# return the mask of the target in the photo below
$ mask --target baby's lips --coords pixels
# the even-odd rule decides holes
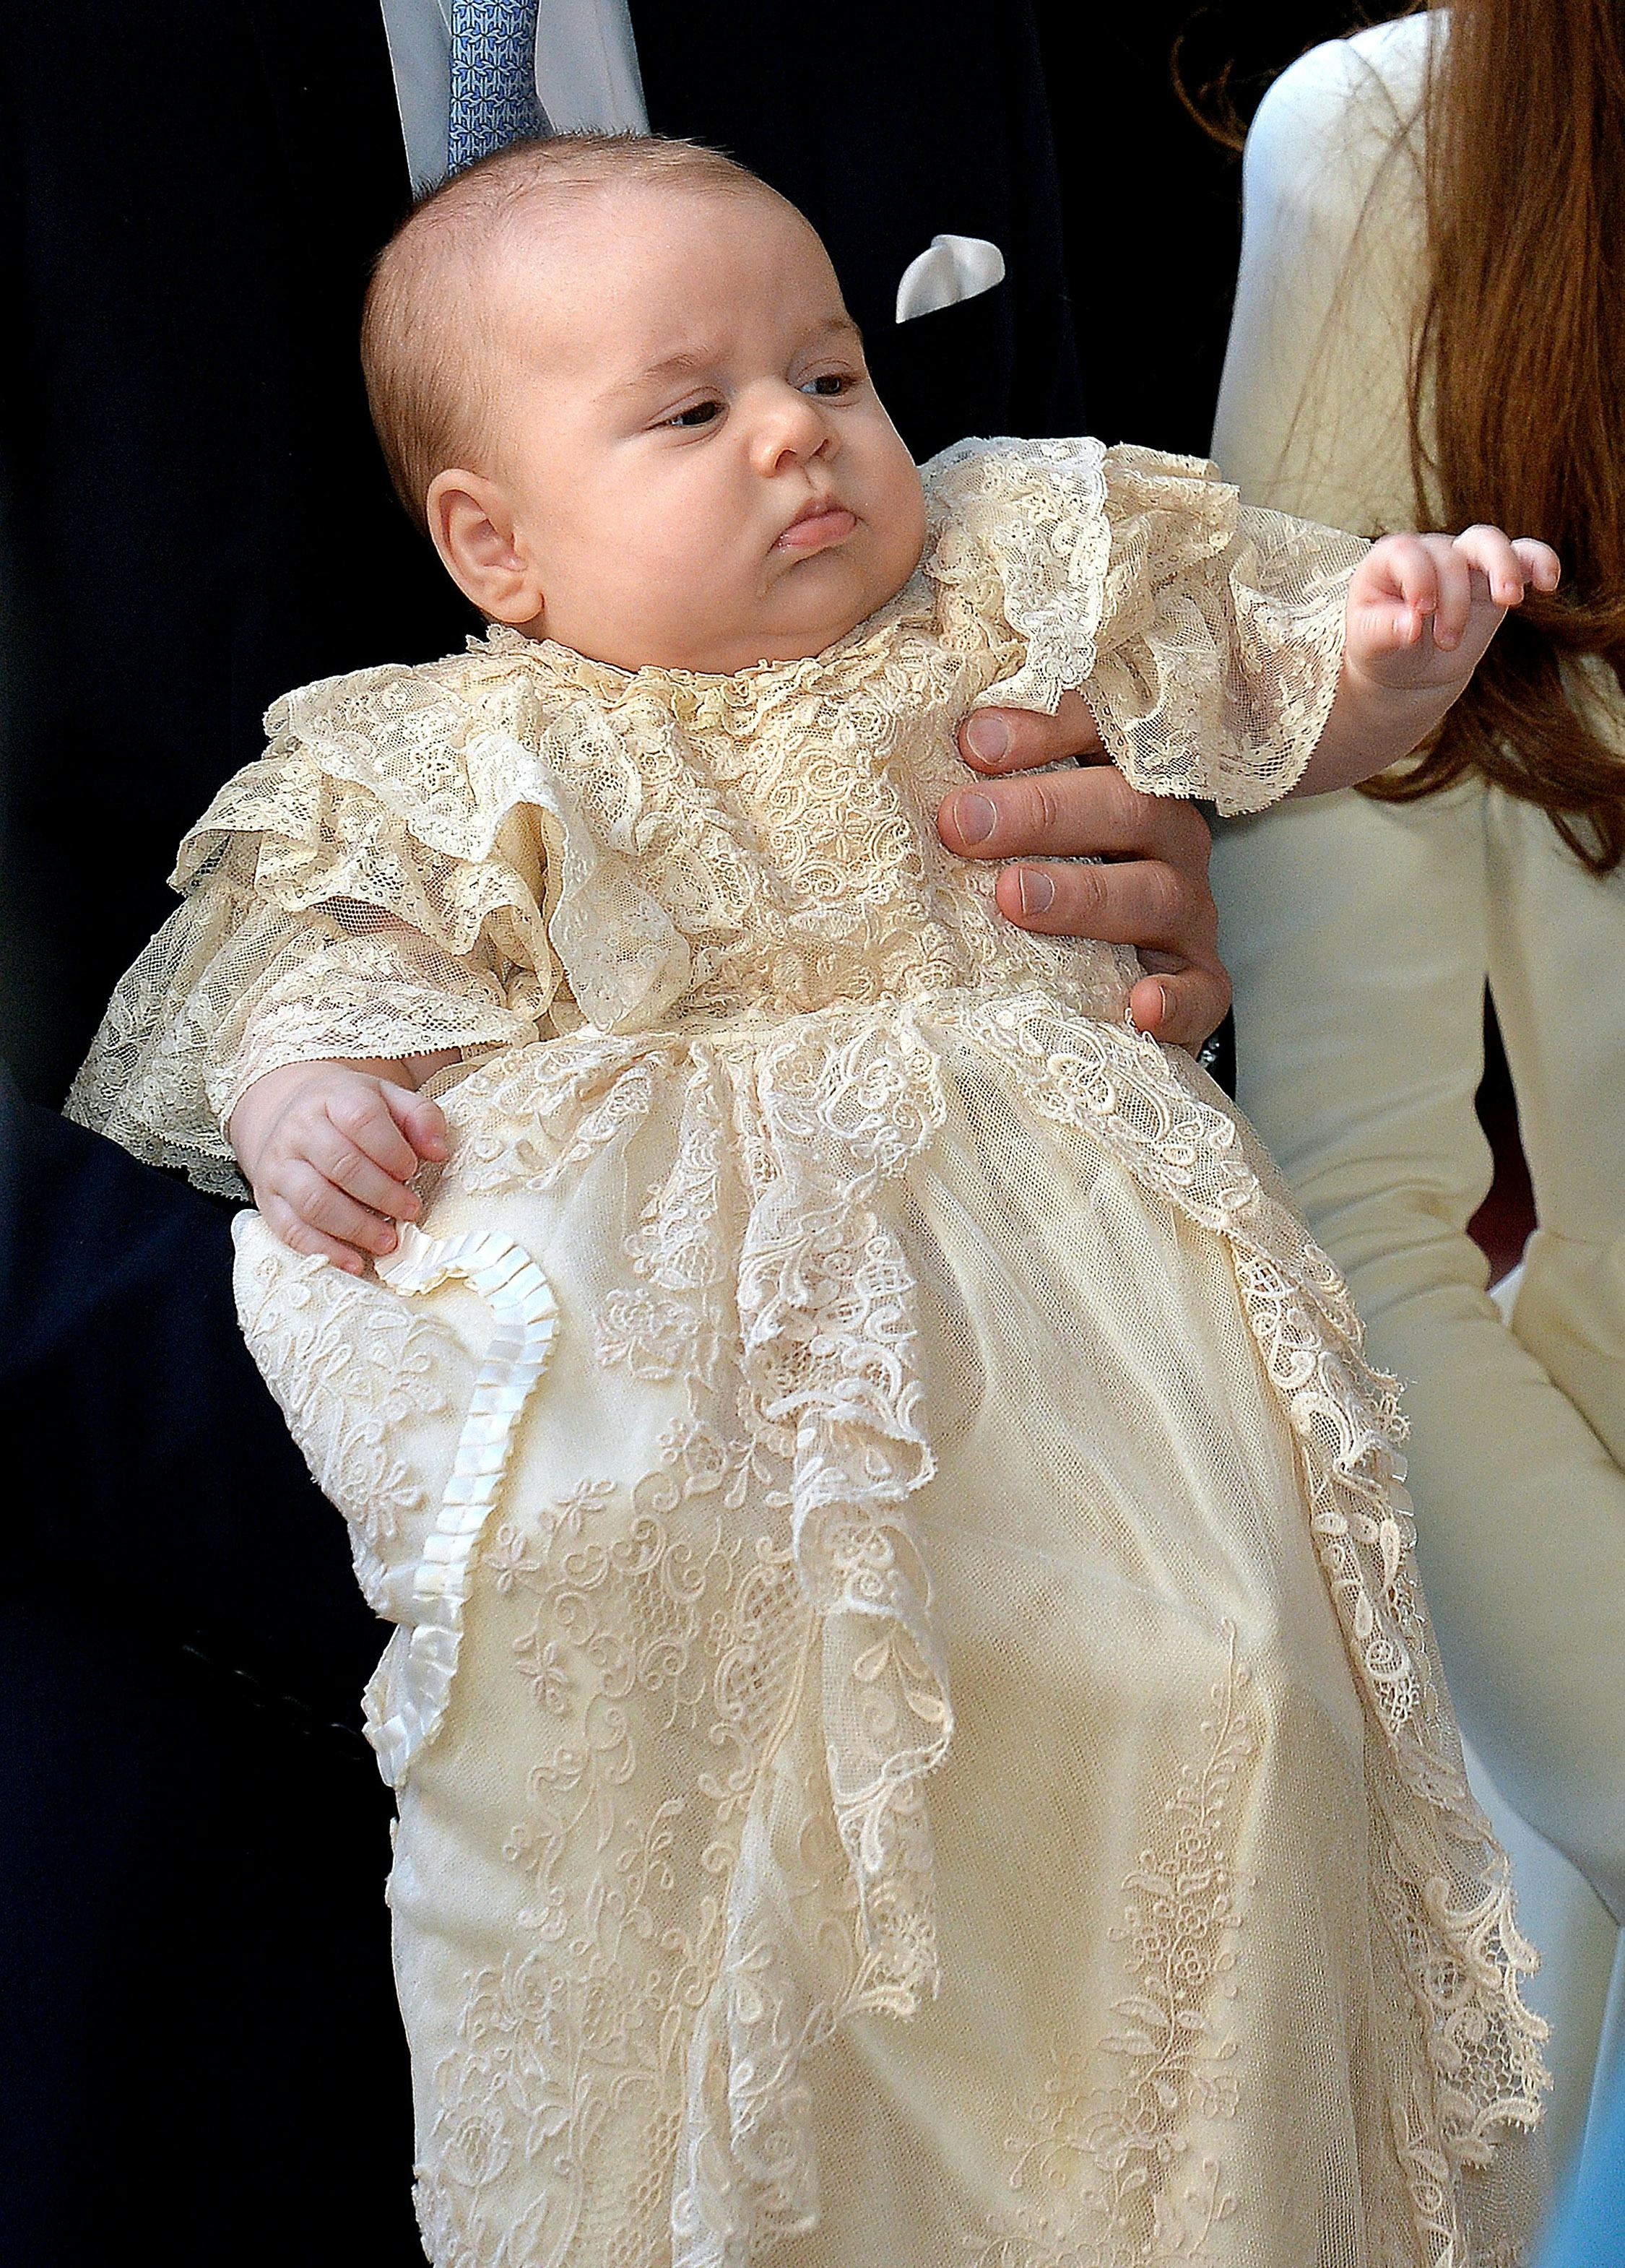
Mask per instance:
[[[803,514],[783,529],[776,540],[775,547],[810,554],[845,541],[857,526],[856,516],[847,508],[833,503],[816,511]]]

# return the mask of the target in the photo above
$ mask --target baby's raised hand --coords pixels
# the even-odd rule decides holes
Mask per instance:
[[[387,1074],[404,1066],[327,1061],[288,1065],[262,1076],[246,1090],[232,1115],[227,1133],[261,1215],[283,1241],[301,1253],[321,1254],[347,1272],[360,1274],[364,1254],[382,1256],[396,1247],[395,1222],[415,1220],[422,1205],[407,1184],[423,1161],[445,1159],[445,1122],[438,1107]]]
[[[1512,540],[1494,526],[1476,524],[1453,538],[1442,534],[1394,534],[1376,541],[1354,575],[1348,597],[1345,666],[1373,684],[1397,691],[1430,690],[1452,695],[1464,688],[1510,608],[1521,604],[1529,585],[1545,594],[1555,591],[1561,571],[1556,555],[1547,544],[1532,539]]]
[[[1344,649],[1336,695],[1321,735],[1292,794],[1316,794],[1357,784],[1408,755],[1427,739],[1463,690],[1509,609],[1522,601],[1529,586],[1548,594],[1558,587],[1560,563],[1548,544],[1531,539],[1510,540],[1499,528],[1479,524],[1454,538],[1437,534],[1388,535],[1372,545],[1351,578],[1346,602]]]

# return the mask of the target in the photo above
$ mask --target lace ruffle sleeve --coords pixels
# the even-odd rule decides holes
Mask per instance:
[[[182,844],[172,882],[185,899],[122,979],[69,1100],[68,1112],[151,1162],[181,1167],[204,1188],[242,1192],[224,1128],[247,1085],[285,1063],[333,1057],[386,1058],[525,1042],[545,1028],[558,976],[545,924],[548,818],[519,793],[533,721],[521,711],[534,696],[521,678],[481,686],[462,661],[430,669],[381,668],[302,689],[268,712],[268,753],[230,780]]]
[[[1068,689],[1083,691],[1111,756],[1138,789],[1153,793],[1211,799],[1225,816],[1264,807],[1295,785],[1323,729],[1341,671],[1347,585],[1367,545],[1342,533],[1246,505],[1206,461],[1085,440],[967,443],[936,461],[932,501],[945,523],[936,556],[951,593],[971,593],[977,585],[968,555],[979,551],[996,576],[996,600],[1021,647],[1019,662],[982,696],[983,703],[1053,710]]]

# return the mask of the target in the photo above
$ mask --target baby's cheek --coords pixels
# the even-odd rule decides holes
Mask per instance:
[[[891,563],[898,575],[896,588],[901,588],[915,571],[923,553],[927,530],[927,512],[924,494],[917,468],[904,452],[905,468],[899,480],[894,517],[895,550]]]
[[[560,551],[549,578],[547,631],[556,641],[588,656],[626,668],[636,668],[650,659],[650,625],[660,617],[660,600],[670,569],[637,525],[613,521],[590,540]]]
[[[872,584],[864,612],[874,612],[903,588],[914,573],[923,556],[926,534],[926,504],[917,470],[899,441],[895,452],[899,460],[882,468],[883,477],[875,483],[874,500],[864,512],[873,545],[871,565]]]

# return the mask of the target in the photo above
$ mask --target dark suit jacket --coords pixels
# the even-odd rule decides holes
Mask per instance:
[[[15,1476],[0,1735],[0,1903],[9,1926],[0,2021],[11,2076],[0,2113],[0,2263],[62,2268],[116,2257],[150,2225],[173,2264],[375,2268],[419,2257],[408,2226],[403,2056],[388,1994],[381,1788],[352,1727],[379,1636],[352,1589],[338,1521],[311,1488],[235,1334],[219,1211],[11,1094],[0,1116],[0,1391]],[[163,881],[178,838],[226,775],[260,752],[261,709],[289,685],[386,657],[427,658],[457,644],[472,619],[389,496],[365,418],[354,337],[368,264],[409,199],[377,0],[89,1],[70,10],[0,0],[0,593],[4,1042],[36,1096],[59,1096],[117,976],[168,909]],[[634,10],[652,124],[724,141],[804,205],[826,232],[904,432],[921,454],[967,430],[1050,430],[1080,423],[1042,109],[1026,9],[890,4],[864,13],[865,70],[843,69],[835,102],[783,63],[812,33],[781,0],[717,0],[698,40],[692,10],[643,0]],[[896,331],[891,305],[901,269],[942,230],[994,238],[1011,268],[995,293]]]
[[[356,1697],[379,1653],[379,1631],[351,1580],[342,1523],[315,1491],[233,1325],[228,1211],[18,1095],[0,1077],[0,1415],[9,1484],[0,1688],[0,2261],[16,2268],[74,2268],[124,2258],[148,2229],[169,2262],[191,2264],[421,2264],[408,2204],[409,2105],[382,1905],[388,1803],[356,1724]]]

